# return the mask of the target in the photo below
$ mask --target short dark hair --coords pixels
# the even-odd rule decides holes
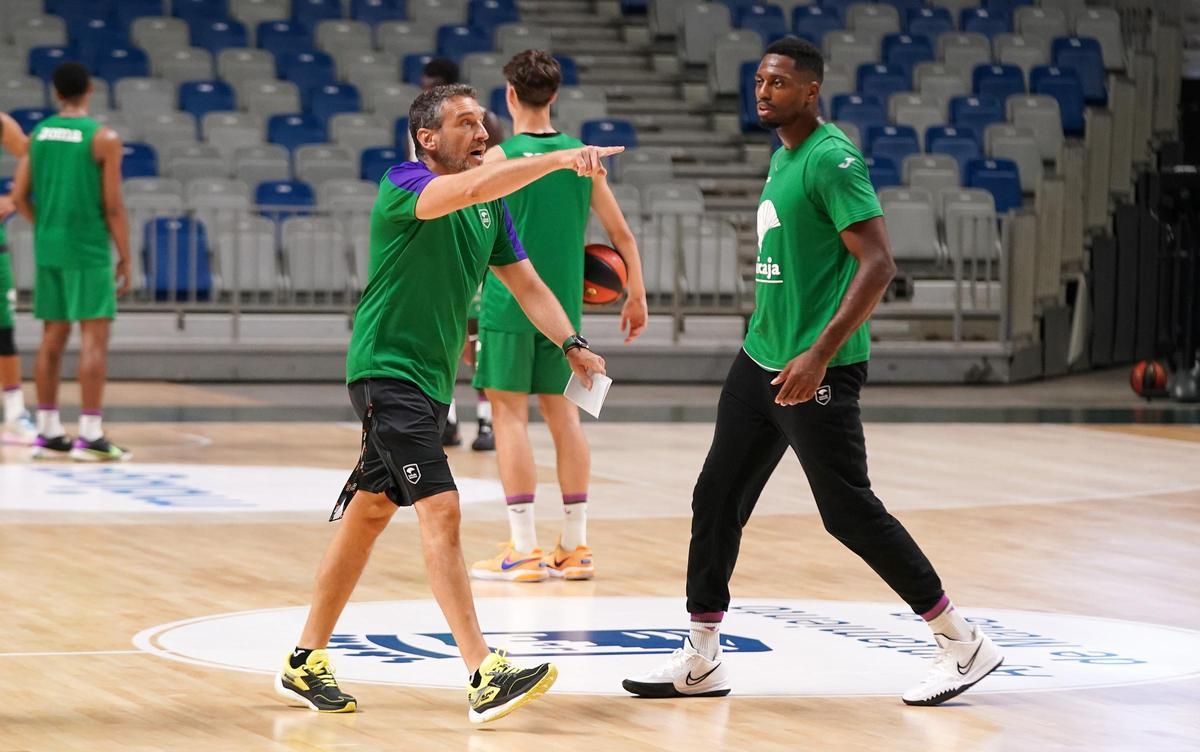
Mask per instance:
[[[52,72],[52,80],[56,93],[64,100],[70,101],[78,99],[87,93],[90,83],[90,76],[86,67],[80,63],[72,61],[60,63]]]
[[[787,36],[772,43],[766,48],[764,55],[775,54],[792,58],[797,69],[813,72],[816,81],[823,82],[824,58],[819,49],[811,43],[803,39],[793,36]]]
[[[513,87],[519,102],[532,107],[543,107],[547,105],[558,90],[562,82],[562,71],[559,62],[548,52],[541,50],[526,50],[514,56],[503,68],[503,73],[506,79]]]
[[[465,96],[477,99],[477,94],[474,88],[465,84],[453,84],[436,86],[422,92],[413,102],[409,111],[409,128],[414,147],[414,156],[418,159],[425,153],[417,137],[418,129],[438,130],[441,126],[443,117],[443,106],[446,100],[459,96]]]
[[[427,63],[423,69],[422,73],[426,77],[440,81],[440,85],[447,85],[459,83],[459,67],[453,60],[446,58],[434,58]]]

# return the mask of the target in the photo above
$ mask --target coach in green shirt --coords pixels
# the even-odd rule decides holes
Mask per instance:
[[[902,694],[906,704],[937,705],[964,691],[1000,665],[1003,656],[985,634],[968,624],[948,601],[934,568],[902,525],[871,491],[858,398],[866,379],[869,342],[867,320],[896,272],[880,207],[862,154],[839,128],[820,119],[819,96],[824,66],[821,54],[812,44],[790,37],[769,45],[756,74],[757,113],[763,125],[776,130],[784,146],[773,155],[757,213],[756,305],[742,349],[730,370],[719,402],[715,436],[694,491],[692,533],[687,576],[687,602],[692,628],[683,648],[664,667],[624,681],[627,692],[652,697],[727,695],[731,686],[721,657],[720,623],[730,601],[729,584],[739,552],[742,530],[775,467],[790,447],[801,462],[826,529],[861,558],[932,628],[940,655],[925,680]],[[781,574],[792,570],[781,560]]]
[[[589,373],[604,373],[604,360],[587,349],[565,312],[528,262],[502,197],[557,169],[589,177],[605,173],[601,159],[622,149],[582,147],[536,158],[482,166],[487,134],[473,88],[448,84],[421,93],[410,107],[410,128],[419,161],[392,166],[382,179],[370,222],[369,276],[356,315],[346,364],[351,401],[363,425],[362,453],[331,518],[346,514],[320,565],[313,603],[299,641],[276,678],[276,689],[282,696],[321,712],[354,712],[358,702],[338,688],[325,647],[366,563],[372,545],[398,506],[415,505],[431,589],[443,610],[470,677],[467,689],[470,721],[482,722],[501,717],[545,692],[557,676],[551,663],[523,670],[488,648],[477,621],[459,539],[459,497],[439,438],[447,418],[458,358],[465,340],[468,306],[488,267],[515,295],[541,333],[561,346],[573,371],[590,386]]]

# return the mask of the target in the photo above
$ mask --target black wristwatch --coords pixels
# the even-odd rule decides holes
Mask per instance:
[[[579,349],[590,350],[589,343],[585,338],[578,334],[573,334],[564,341],[562,345],[562,350],[564,354],[568,354],[572,349]]]

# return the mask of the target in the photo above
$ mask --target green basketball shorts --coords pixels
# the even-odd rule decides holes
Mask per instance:
[[[79,269],[37,266],[33,299],[33,310],[35,318],[46,321],[77,321],[95,319],[114,319],[116,312],[116,293],[114,268],[110,266]]]
[[[570,366],[560,347],[537,332],[517,333],[480,329],[473,384],[476,388],[509,391],[530,394],[562,394],[571,375]]]

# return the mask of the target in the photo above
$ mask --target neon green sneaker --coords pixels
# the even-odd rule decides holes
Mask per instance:
[[[312,650],[300,668],[292,668],[289,655],[285,660],[283,671],[276,675],[275,692],[293,704],[301,704],[315,711],[325,713],[351,713],[357,710],[356,699],[340,690],[334,674],[334,667],[325,649]]]
[[[468,686],[469,720],[473,723],[484,723],[501,718],[527,703],[545,694],[557,679],[557,668],[552,664],[544,664],[528,669],[522,669],[510,662],[501,650],[486,657]]]

